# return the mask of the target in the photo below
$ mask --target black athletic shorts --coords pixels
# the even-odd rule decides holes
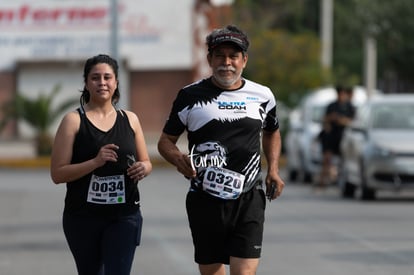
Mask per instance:
[[[322,152],[330,152],[336,155],[340,155],[341,154],[340,149],[341,135],[333,133],[320,132],[319,136],[319,140],[320,138],[322,148]]]
[[[202,191],[189,191],[187,195],[186,202],[187,213],[194,246],[194,259],[197,264],[209,264],[218,263],[229,264],[230,256],[242,258],[260,258],[262,245],[266,203],[264,190],[256,186],[251,190],[241,195],[237,200],[224,200],[210,195]]]

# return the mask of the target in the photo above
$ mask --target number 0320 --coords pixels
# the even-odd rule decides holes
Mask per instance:
[[[242,184],[243,183],[241,179],[230,174],[226,174],[219,171],[217,171],[209,170],[206,175],[206,179],[210,182],[219,184],[223,184],[226,186],[230,186],[236,188],[240,188]]]

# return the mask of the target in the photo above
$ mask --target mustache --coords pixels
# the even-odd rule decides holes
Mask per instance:
[[[236,69],[234,67],[230,66],[219,66],[217,69],[217,71],[229,71],[229,70],[233,72],[236,72]]]

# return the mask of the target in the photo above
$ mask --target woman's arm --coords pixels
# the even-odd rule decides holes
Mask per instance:
[[[102,166],[107,161],[116,161],[117,157],[115,151],[117,146],[112,144],[105,145],[101,149],[96,157],[84,162],[75,164],[71,164],[72,153],[75,136],[79,129],[80,123],[80,115],[76,112],[72,112],[65,115],[60,124],[56,133],[52,149],[51,160],[51,177],[54,183],[58,184],[73,181],[89,173],[98,167]]]
[[[141,180],[145,177],[151,173],[152,169],[152,163],[151,163],[141,124],[136,114],[130,111],[125,111],[128,117],[130,124],[133,129],[135,133],[135,140],[137,151],[137,161],[132,165],[128,168],[127,173],[131,178],[137,180]]]

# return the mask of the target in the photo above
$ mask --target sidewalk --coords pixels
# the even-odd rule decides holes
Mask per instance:
[[[27,141],[0,141],[0,168],[49,168],[50,164],[50,157],[36,157],[34,147],[31,142]],[[171,165],[166,162],[164,158],[160,156],[158,152],[157,145],[157,140],[153,138],[147,141],[147,146],[151,161],[154,166],[163,167]],[[185,139],[180,139],[177,144],[180,149],[184,152],[186,151]],[[280,160],[280,165],[284,167],[285,159],[283,155]]]
[[[21,167],[28,168],[48,168],[50,165],[50,157],[38,157],[36,156],[33,144],[29,141],[0,141],[0,168],[17,168]],[[168,165],[168,163],[159,155],[156,144],[157,140],[151,139],[147,144],[148,151],[153,165]]]

